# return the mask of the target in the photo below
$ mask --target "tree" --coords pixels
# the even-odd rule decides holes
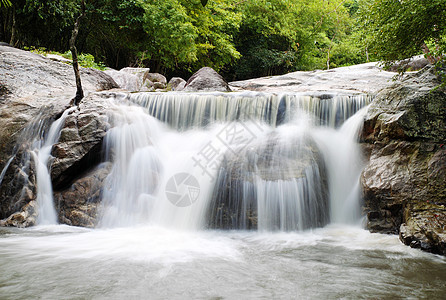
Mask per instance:
[[[85,16],[86,9],[84,0],[81,0],[81,10],[80,14],[77,18],[74,26],[70,40],[70,49],[72,56],[72,63],[75,75],[76,87],[76,94],[73,100],[73,105],[79,105],[80,101],[82,100],[84,96],[80,75],[79,68],[77,51],[76,44],[76,40],[79,32],[79,28],[81,19]]]
[[[363,22],[363,28],[371,38],[370,47],[378,56],[381,59],[385,60],[385,65],[390,66],[394,61],[408,58],[415,55],[419,54],[423,51],[434,64],[445,53],[446,47],[446,0],[406,0],[402,1],[390,0],[363,0],[361,3],[360,12]]]

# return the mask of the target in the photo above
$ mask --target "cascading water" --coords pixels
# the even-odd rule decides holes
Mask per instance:
[[[213,94],[164,94],[142,93],[129,96],[130,101],[143,107],[123,105],[109,117],[114,127],[106,135],[105,151],[108,160],[113,162],[113,169],[107,179],[103,194],[103,216],[100,224],[105,227],[122,226],[148,223],[187,229],[196,229],[205,227],[218,228],[273,230],[300,230],[323,226],[330,222],[347,222],[358,218],[358,182],[360,170],[360,158],[355,136],[348,132],[352,128],[357,131],[361,122],[361,115],[356,123],[348,119],[368,103],[369,98],[363,95],[349,96],[311,97],[307,95],[266,95],[257,93]],[[151,115],[170,125],[170,128],[156,121]]]
[[[295,114],[301,111],[309,112],[315,117],[314,121],[321,125],[326,125],[332,127],[337,127],[363,107],[370,103],[372,97],[365,94],[349,95],[323,94],[319,95],[293,94],[268,94],[252,92],[239,92],[237,93],[197,93],[193,94],[183,93],[144,93],[130,94],[128,100],[148,109],[149,114],[177,129],[182,130],[193,127],[202,127],[217,121],[222,122],[252,120],[258,120],[266,123],[274,127],[292,120]]]
[[[0,174],[0,187],[8,170],[13,162],[17,159],[16,164],[20,171],[14,178],[15,182],[10,186],[14,186],[21,190],[20,195],[28,194],[29,189],[36,189],[36,200],[38,208],[36,224],[42,225],[57,224],[57,213],[54,207],[53,198],[53,192],[49,169],[52,148],[59,138],[60,132],[66,117],[74,108],[66,110],[59,119],[53,122],[45,113],[45,109],[42,109],[38,114],[21,133],[11,156]],[[30,176],[35,176],[35,183],[31,180]],[[30,171],[34,162],[34,172]]]
[[[38,213],[37,224],[42,225],[50,225],[58,223],[57,213],[54,206],[52,184],[48,166],[51,155],[52,146],[58,141],[60,135],[60,131],[64,123],[66,117],[74,108],[66,109],[61,117],[53,122],[45,139],[38,139],[33,142],[33,147],[31,151],[31,154],[35,164],[36,169],[37,189],[37,196],[36,200],[38,205]]]
[[[0,228],[0,295],[6,299],[36,298],[61,299],[69,297],[86,298],[216,298],[316,298],[397,298],[404,295],[410,298],[434,298],[444,292],[445,259],[401,245],[397,236],[374,234],[354,226],[325,225],[329,223],[347,223],[358,219],[358,183],[361,161],[356,139],[365,111],[354,112],[363,106],[360,102],[353,104],[359,96],[349,97],[345,107],[356,107],[345,115],[328,110],[321,115],[317,98],[306,96],[300,108],[259,99],[262,109],[245,114],[241,107],[251,105],[248,99],[237,104],[228,118],[207,117],[212,114],[188,99],[199,95],[176,94],[176,103],[183,105],[175,117],[166,113],[165,124],[150,115],[154,111],[125,102],[116,103],[112,98],[108,121],[111,125],[103,144],[106,162],[97,167],[110,170],[101,194],[102,206],[99,228],[92,229],[61,225],[22,229]],[[29,128],[31,135],[26,135],[26,151],[15,152],[8,171],[16,170],[21,156],[28,158],[19,173],[34,175],[27,171],[32,161],[29,154],[33,148],[40,162],[49,161],[44,148],[56,140],[46,133],[51,121],[43,119]],[[207,107],[226,107],[221,98],[205,95]],[[208,227],[259,230],[196,230]],[[182,115],[187,110],[192,119],[205,121],[190,122]],[[34,148],[27,144],[34,141],[47,139]],[[10,172],[2,171],[0,177],[11,178]],[[88,181],[81,181],[88,190]]]

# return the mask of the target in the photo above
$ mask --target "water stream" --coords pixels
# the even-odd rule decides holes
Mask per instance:
[[[111,100],[117,108],[110,112],[109,120],[113,127],[107,133],[104,143],[105,160],[112,162],[112,169],[104,184],[98,229],[88,229],[57,225],[39,226],[27,229],[0,229],[0,298],[11,299],[43,298],[48,299],[142,299],[186,299],[190,298],[209,299],[280,299],[437,298],[446,291],[446,259],[403,246],[397,237],[370,233],[361,227],[359,178],[363,163],[357,139],[370,98],[363,95],[267,95],[256,93],[167,94],[139,93],[119,101]],[[46,188],[51,147],[57,140],[63,117],[53,124],[45,142],[34,155],[34,160],[45,167],[38,177],[39,203],[52,203],[51,184]],[[41,223],[55,223],[53,218],[40,210]]]

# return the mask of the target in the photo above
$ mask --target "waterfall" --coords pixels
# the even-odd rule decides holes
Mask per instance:
[[[364,95],[345,96],[331,95],[269,95],[258,93],[212,93],[198,94],[176,93],[136,93],[126,99],[137,105],[130,105],[124,101],[109,115],[113,128],[107,133],[104,145],[105,158],[114,165],[104,185],[101,227],[129,226],[146,223],[185,229],[213,228],[273,230],[301,230],[323,226],[331,222],[349,223],[359,218],[359,176],[362,166],[355,134],[362,123],[363,109],[371,99]]]
[[[34,148],[30,151],[35,164],[36,169],[37,189],[37,196],[36,200],[38,205],[38,213],[37,224],[42,225],[46,225],[57,224],[57,213],[54,206],[52,185],[49,168],[49,161],[51,157],[51,151],[53,146],[59,139],[61,129],[67,116],[74,108],[66,109],[61,117],[52,123],[49,129],[49,132],[44,140],[40,139],[34,141],[33,146]]]
[[[298,94],[269,94],[254,92],[216,93],[186,93],[177,92],[173,93],[143,93],[129,94],[128,100],[148,109],[149,114],[177,129],[183,130],[193,127],[201,127],[217,122],[223,122],[251,120],[256,120],[264,122],[274,127],[290,121],[300,111],[305,111],[314,116],[314,122],[318,125],[324,125],[332,127],[337,127],[363,107],[370,103],[371,97],[363,94],[353,95],[342,95],[332,94],[310,95],[302,93]]]

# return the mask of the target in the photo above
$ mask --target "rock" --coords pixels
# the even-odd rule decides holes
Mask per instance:
[[[34,164],[30,156],[30,143],[40,134],[42,129],[47,128],[69,105],[76,92],[76,88],[72,66],[49,59],[37,54],[6,46],[0,46],[0,174],[2,174],[0,181],[0,218],[5,219],[17,212],[23,213],[22,208],[35,199],[36,195]],[[116,83],[107,75],[97,70],[81,68],[81,75],[84,91],[86,95],[96,91],[117,87]],[[21,224],[30,225],[32,221],[26,221]]]
[[[409,71],[416,71],[420,70],[428,65],[429,65],[429,61],[422,55],[418,56],[416,56],[409,59],[404,60],[400,61],[397,62],[388,69],[388,71],[394,72]]]
[[[107,100],[108,94],[91,94],[80,103],[78,109],[69,114],[66,119],[60,135],[59,141],[54,145],[51,153],[54,159],[51,165],[51,177],[54,189],[58,190],[70,184],[72,180],[99,163],[102,157],[102,142],[105,135],[110,126],[106,113],[111,110],[111,105],[109,100]]]
[[[98,221],[98,209],[100,205],[100,201],[101,191],[105,180],[111,169],[111,163],[104,163],[97,166],[97,167],[73,182],[70,187],[61,191],[56,191],[54,194],[55,203],[59,208],[59,222],[62,223],[74,226],[90,227],[91,228],[95,227]]]
[[[147,79],[150,69],[148,68],[135,68],[127,67],[122,69],[119,71],[127,74],[136,76],[137,80],[136,87],[124,86],[122,87],[130,91],[138,92],[138,91],[142,92],[149,91],[154,91],[155,89],[153,82]]]
[[[120,72],[122,72],[134,75],[142,79],[142,78],[146,77],[149,72],[150,72],[150,68],[139,68],[129,67],[125,67],[120,70]]]
[[[174,91],[179,91],[183,90],[186,84],[186,81],[183,79],[179,77],[174,77],[168,82],[167,86],[169,90]]]
[[[36,225],[37,216],[37,203],[33,200],[28,203],[22,208],[20,212],[16,212],[4,220],[0,220],[0,226],[15,227],[23,228]]]
[[[362,140],[370,145],[370,158],[362,174],[361,182],[364,193],[365,208],[368,218],[368,228],[375,232],[392,233],[400,233],[402,240],[407,244],[419,244],[421,248],[439,253],[444,245],[436,236],[442,237],[445,223],[428,221],[440,214],[446,202],[446,150],[444,144],[446,137],[446,93],[444,88],[434,89],[439,83],[433,67],[426,67],[422,71],[409,75],[402,81],[382,90],[370,106],[366,117],[362,134]]]
[[[384,71],[379,67],[377,63],[367,63],[358,65],[337,68],[329,70],[300,71],[277,76],[272,76],[233,82],[228,83],[232,90],[237,91],[249,90],[275,93],[286,92],[325,93],[329,90],[331,93],[352,95],[356,93],[361,94],[375,94],[380,90],[392,84],[392,79],[396,73]]]
[[[10,47],[0,46],[0,81],[2,85],[7,87],[14,99],[20,99],[31,106],[41,106],[50,104],[59,101],[65,102],[71,100],[74,96],[76,92],[76,88],[72,66],[49,59],[40,55]],[[81,78],[85,94],[111,88],[118,87],[111,78],[100,71],[91,69],[81,68]],[[32,103],[29,103],[30,97],[33,97]]]
[[[157,84],[163,88],[165,88],[167,85],[167,81],[166,77],[161,74],[157,73],[146,73],[144,77],[144,80],[148,80],[154,83],[155,84]]]
[[[166,78],[162,75],[158,73],[150,73],[148,68],[124,68],[119,71],[113,70],[111,69],[104,71],[109,75],[120,85],[120,87],[129,91],[134,92],[154,91],[160,89],[165,89],[167,86],[167,82]]]
[[[141,83],[139,79],[136,75],[111,69],[109,69],[104,71],[106,74],[113,78],[115,82],[119,85],[120,88],[125,89],[132,92],[139,91],[141,87]]]
[[[405,222],[401,225],[399,234],[401,241],[405,244],[414,248],[420,248],[423,250],[437,254],[446,255],[446,209],[445,205],[438,205],[430,203],[413,203],[406,209]]]
[[[207,67],[203,67],[191,76],[187,82],[185,86],[184,91],[192,92],[205,91],[211,91],[230,92],[231,90],[229,86],[222,76],[217,73],[216,71],[211,68]]]
[[[44,56],[52,60],[59,62],[70,64],[72,63],[72,60],[66,58],[60,55],[52,54],[48,54]]]

